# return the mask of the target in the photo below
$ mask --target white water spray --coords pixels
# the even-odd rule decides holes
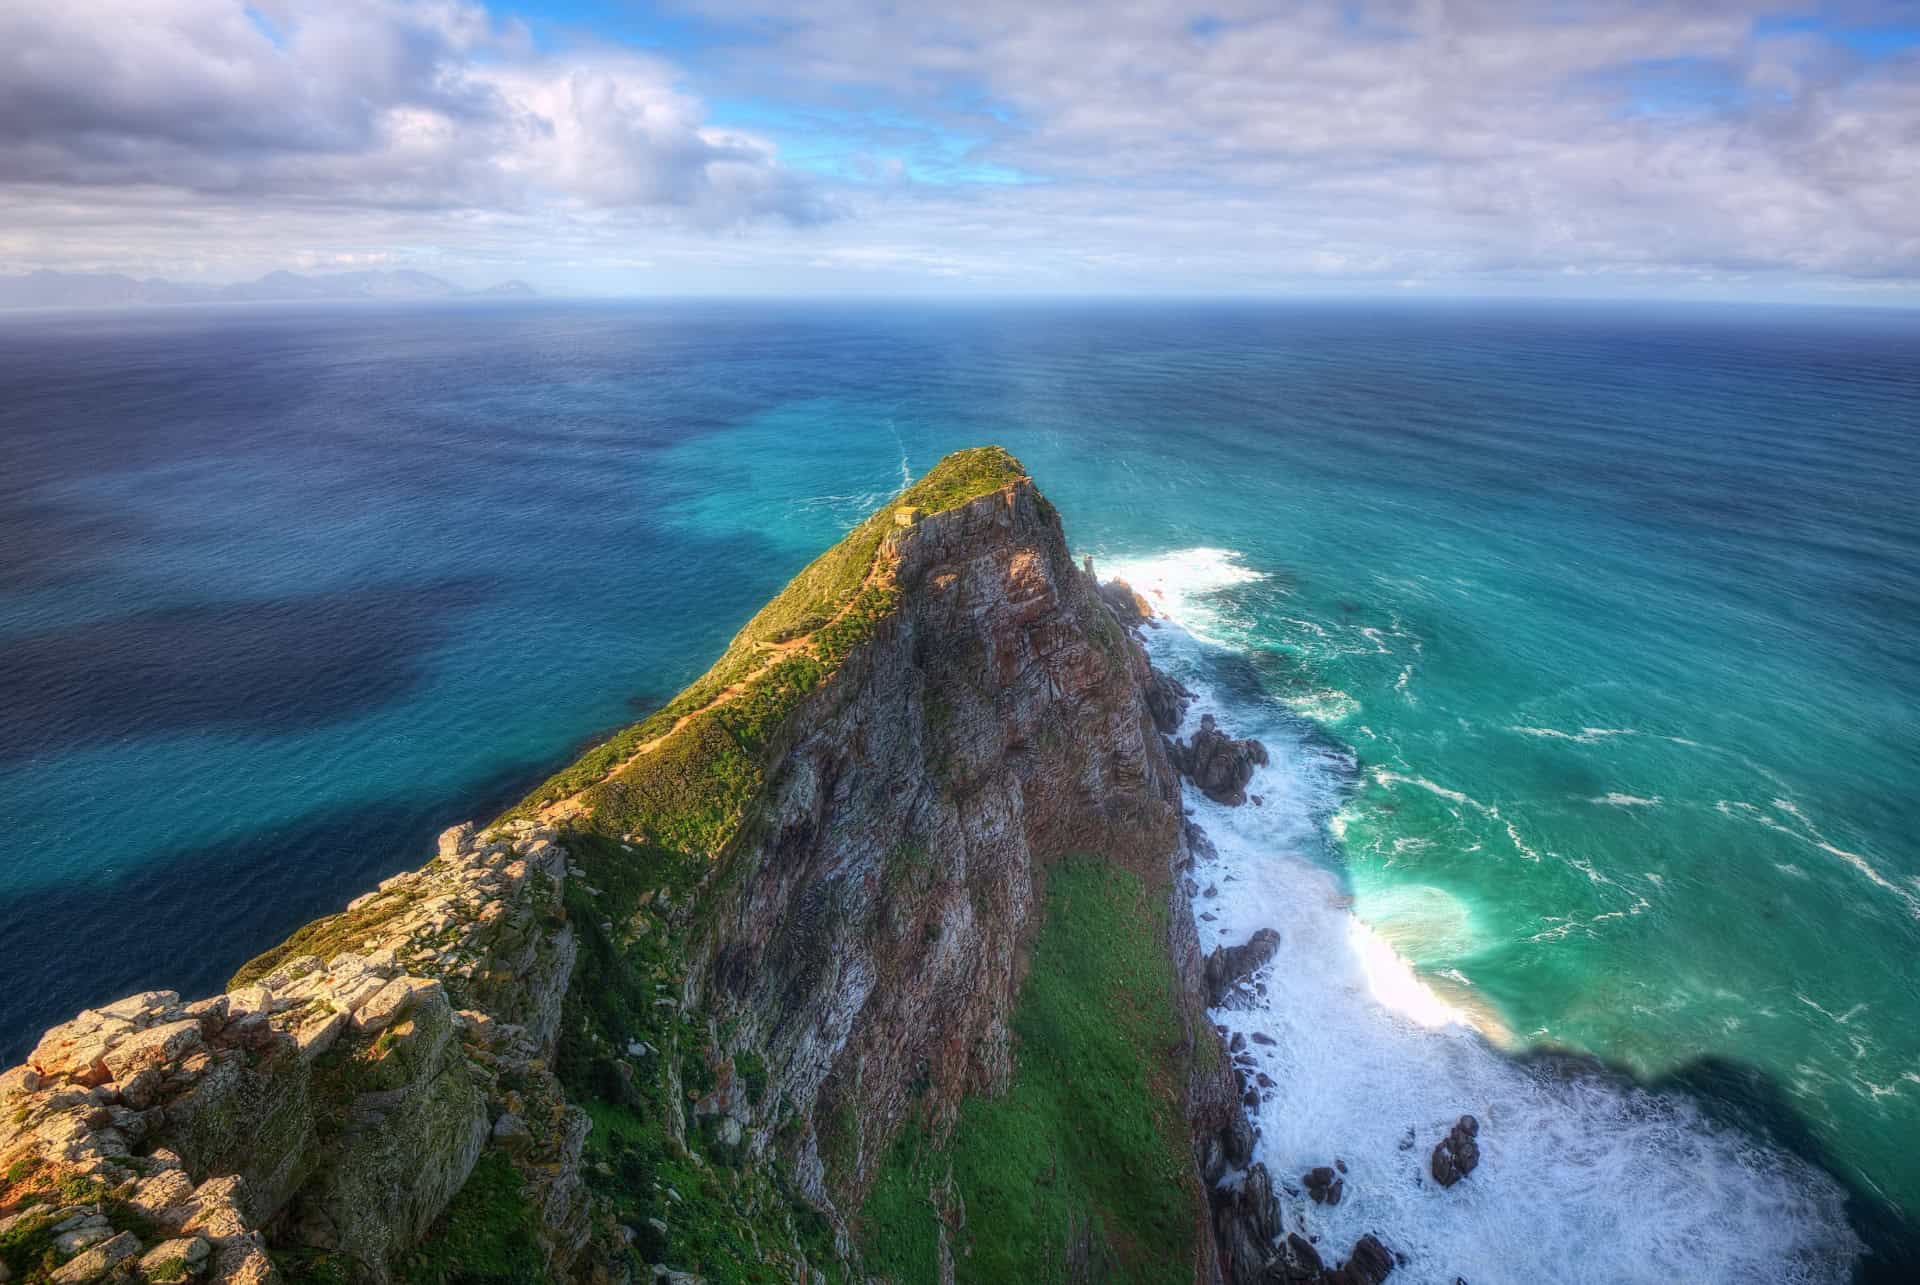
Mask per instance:
[[[1195,549],[1108,565],[1171,619],[1144,633],[1156,664],[1196,692],[1188,729],[1210,712],[1234,735],[1262,738],[1272,758],[1249,787],[1264,803],[1229,809],[1188,790],[1187,804],[1218,850],[1193,873],[1202,947],[1241,943],[1262,926],[1280,930],[1282,949],[1262,978],[1267,992],[1249,1008],[1215,1011],[1216,1021],[1245,1038],[1244,1065],[1271,1084],[1253,1117],[1262,1132],[1256,1153],[1286,1193],[1314,1165],[1347,1164],[1345,1199],[1331,1208],[1285,1193],[1285,1220],[1336,1262],[1366,1232],[1408,1257],[1393,1279],[1410,1285],[1663,1282],[1841,1282],[1859,1251],[1836,1183],[1795,1159],[1708,1120],[1692,1103],[1600,1076],[1559,1074],[1515,1060],[1493,1045],[1514,1040],[1462,976],[1426,979],[1393,947],[1422,932],[1470,933],[1471,911],[1436,890],[1386,900],[1376,925],[1360,918],[1328,855],[1350,762],[1277,705],[1229,701],[1210,677],[1235,635],[1232,588],[1262,578],[1229,550]],[[1426,1171],[1432,1146],[1467,1111],[1482,1121],[1480,1168],[1453,1189],[1440,1188]]]

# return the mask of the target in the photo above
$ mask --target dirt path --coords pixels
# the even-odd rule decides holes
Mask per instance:
[[[666,732],[636,747],[633,753],[612,766],[600,777],[578,791],[541,807],[535,815],[543,824],[557,824],[585,812],[584,795],[593,788],[617,776],[678,733],[694,719],[731,701],[781,659],[811,645],[817,633],[845,616],[868,588],[892,576],[898,564],[898,557],[890,557],[884,541],[860,586],[830,619],[806,634],[776,643],[753,643],[764,659],[751,673],[730,684],[705,705],[679,717]]]

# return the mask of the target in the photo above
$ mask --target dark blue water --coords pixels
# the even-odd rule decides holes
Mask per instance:
[[[0,697],[0,1057],[13,1061],[43,1026],[140,986],[207,992],[249,955],[424,855],[435,830],[506,802],[594,735],[632,719],[702,670],[742,620],[820,547],[946,450],[995,440],[1018,453],[1062,509],[1078,548],[1157,572],[1204,633],[1239,657],[1234,701],[1329,753],[1274,784],[1367,925],[1443,995],[1518,1049],[1551,1044],[1593,1051],[1646,1082],[1684,1082],[1839,1174],[1882,1244],[1920,1207],[1920,803],[1920,647],[1920,317],[1873,311],[1416,306],[554,304],[11,316],[0,326]]]

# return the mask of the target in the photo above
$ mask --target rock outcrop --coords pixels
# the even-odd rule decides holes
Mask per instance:
[[[556,916],[567,864],[553,832],[524,824],[476,839],[471,826],[449,831],[434,863],[390,880],[339,915],[316,922],[241,977],[230,993],[191,1003],[168,991],[143,993],[91,1011],[46,1034],[24,1064],[0,1076],[0,1224],[15,1241],[59,1258],[89,1238],[101,1241],[59,1265],[47,1279],[265,1281],[276,1276],[266,1245],[335,1253],[363,1279],[385,1281],[392,1255],[417,1243],[466,1180],[508,1100],[557,1092],[545,1070],[573,960],[571,928]],[[527,1179],[542,1188],[579,1153],[563,1111],[528,1158]],[[587,1210],[578,1200],[552,1207],[551,1242],[560,1260],[583,1245]]]
[[[1202,716],[1202,723],[1189,742],[1175,740],[1169,748],[1169,756],[1175,767],[1210,799],[1233,807],[1247,802],[1246,790],[1255,768],[1269,762],[1268,752],[1262,743],[1254,739],[1235,739],[1220,730],[1211,714]]]
[[[1146,705],[1160,733],[1170,735],[1177,731],[1185,716],[1192,693],[1179,681],[1156,670],[1150,670],[1145,690]]]
[[[1242,945],[1217,947],[1206,959],[1205,976],[1209,1005],[1216,1008],[1230,1005],[1251,977],[1272,960],[1280,945],[1280,934],[1272,928],[1261,928]]]
[[[1255,1141],[1207,1010],[1217,978],[1247,970],[1202,959],[1182,872],[1192,855],[1166,738],[1184,716],[1186,691],[1153,671],[1133,632],[1151,613],[1137,595],[1103,590],[1070,559],[1055,510],[1003,452],[952,458],[795,580],[801,603],[772,629],[745,631],[719,667],[646,724],[589,755],[495,825],[449,829],[427,866],[399,875],[245,967],[225,994],[189,1003],[161,991],[102,1006],[47,1034],[26,1065],[0,1075],[0,1232],[15,1285],[74,1280],[258,1282],[324,1271],[356,1281],[404,1281],[451,1217],[510,1256],[495,1278],[619,1282],[696,1272],[694,1245],[743,1245],[796,1280],[830,1257],[858,1265],[850,1221],[908,1115],[937,1135],[969,1095],[1003,1093],[1016,1065],[1010,1024],[1049,862],[1086,852],[1131,871],[1166,904],[1162,928],[1184,1038],[1155,1054],[1182,1095],[1194,1142],[1180,1182],[1198,1227],[1210,1225],[1205,1183],[1249,1165]],[[1208,725],[1176,754],[1203,788],[1243,790],[1258,743],[1230,741]],[[1061,1230],[1064,1253],[1091,1270],[1111,1249],[1091,1223]],[[951,1189],[941,1200],[941,1255],[966,1214]],[[1272,1252],[1278,1219],[1257,1202],[1256,1257]],[[1216,1239],[1198,1238],[1195,1280],[1217,1279]],[[583,1101],[613,1126],[596,1136]]]
[[[1117,579],[1097,584],[1097,591],[1116,618],[1124,627],[1132,628],[1151,623],[1156,613],[1150,604],[1124,580]]]
[[[1480,1159],[1477,1139],[1478,1121],[1472,1114],[1461,1115],[1445,1137],[1436,1144],[1431,1155],[1430,1168],[1433,1177],[1443,1187],[1453,1186],[1477,1167]]]
[[[1222,1276],[1227,1285],[1380,1285],[1396,1266],[1394,1255],[1372,1234],[1361,1236],[1342,1265],[1328,1268],[1318,1247],[1300,1232],[1286,1230],[1280,1203],[1265,1165],[1254,1163],[1236,1186],[1215,1191],[1212,1222],[1220,1248]]]

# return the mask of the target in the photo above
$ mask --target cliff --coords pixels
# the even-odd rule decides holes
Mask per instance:
[[[227,994],[187,1004],[170,992],[133,996],[50,1031],[24,1065],[0,1075],[0,1281],[507,1281],[977,1279],[1218,1279],[1213,1221],[1203,1183],[1247,1162],[1251,1141],[1215,1030],[1181,869],[1191,843],[1167,746],[1181,706],[1089,573],[1072,564],[1056,513],[1010,456],[989,447],[952,456],[816,561],[744,628],[715,667],[656,715],[600,745],[492,825],[449,829],[430,863],[389,881],[240,970]]]

